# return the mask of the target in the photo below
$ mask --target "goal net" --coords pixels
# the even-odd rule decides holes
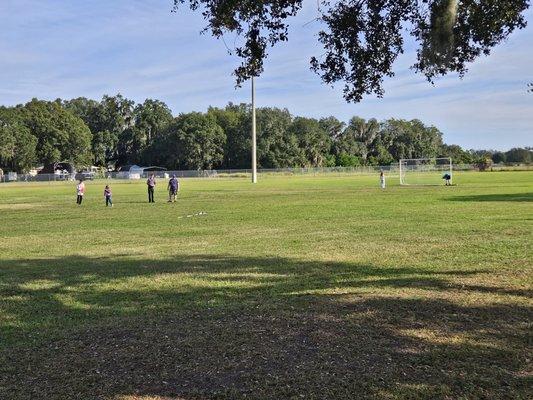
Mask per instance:
[[[449,174],[451,184],[452,170],[452,162],[451,158],[421,158],[417,159],[401,159],[399,162],[400,184],[403,185],[440,185],[444,183],[443,178],[445,174]]]

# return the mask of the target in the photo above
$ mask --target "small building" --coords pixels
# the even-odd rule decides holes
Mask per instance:
[[[164,173],[168,170],[166,168],[157,166],[151,166],[147,167],[143,167],[143,175],[144,177],[148,177],[149,175],[153,174],[157,177],[162,178],[168,178],[168,174]]]
[[[139,179],[144,176],[151,173],[156,173],[154,174],[160,173],[167,170],[166,168],[155,166],[143,167],[136,165],[126,165],[119,168],[118,172],[116,177],[120,179]]]
[[[121,167],[118,170],[116,177],[120,179],[140,179],[143,171],[142,167],[141,167],[137,165],[125,165]]]

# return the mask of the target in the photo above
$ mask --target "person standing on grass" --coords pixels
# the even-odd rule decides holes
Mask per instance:
[[[85,191],[85,185],[82,179],[80,179],[79,182],[76,187],[77,197],[77,201],[76,201],[78,205],[81,205]]]
[[[154,203],[154,192],[156,184],[156,180],[154,174],[152,173],[147,180],[148,195],[149,203]]]
[[[172,175],[171,179],[169,180],[167,190],[168,188],[169,194],[169,198],[168,202],[175,202],[176,200],[177,193],[179,190],[179,182],[175,175]]]
[[[109,207],[113,207],[112,198],[112,193],[110,188],[109,185],[106,185],[104,191],[104,196],[106,203],[106,207],[111,206]]]
[[[381,189],[385,189],[386,185],[385,182],[385,178],[383,170],[381,170],[380,173],[380,183]]]

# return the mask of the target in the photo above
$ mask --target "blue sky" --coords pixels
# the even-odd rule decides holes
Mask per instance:
[[[200,15],[189,12],[185,7],[178,13],[170,13],[172,0],[94,0],[89,2],[69,0],[0,0],[0,104],[9,105],[24,103],[34,97],[45,99],[84,97],[100,99],[103,94],[121,94],[138,102],[148,98],[157,98],[167,103],[176,115],[181,112],[205,110],[209,105],[223,106],[230,101],[236,103],[249,101],[249,85],[235,90],[232,72],[239,60],[229,55],[223,42],[199,33],[205,24]],[[395,65],[396,77],[386,80],[384,99],[368,98],[358,104],[346,104],[342,97],[342,85],[332,88],[321,83],[319,77],[309,70],[309,57],[323,53],[316,41],[317,23],[306,24],[316,16],[316,1],[308,1],[300,15],[291,21],[290,40],[271,50],[264,73],[257,81],[257,106],[287,107],[293,114],[316,117],[333,115],[344,121],[355,115],[367,118],[417,118],[440,129],[447,143],[455,143],[467,148],[483,148],[506,149],[517,146],[533,146],[533,94],[526,93],[526,84],[533,81],[533,10],[528,10],[527,15],[530,26],[512,35],[507,42],[496,48],[490,57],[480,59],[471,66],[469,73],[463,80],[451,75],[441,79],[433,86],[408,68],[414,61],[413,49],[408,49]],[[228,37],[225,41],[232,46],[236,38]]]

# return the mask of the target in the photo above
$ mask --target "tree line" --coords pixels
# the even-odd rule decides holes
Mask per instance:
[[[105,96],[99,101],[82,97],[69,100],[46,101],[34,99],[25,104],[12,107],[0,107],[0,169],[24,172],[36,166],[67,160],[79,167],[94,165],[107,168],[133,164],[162,166],[172,170],[249,168],[251,163],[251,107],[247,104],[229,104],[223,108],[211,107],[204,113],[198,112],[182,113],[175,118],[167,105],[159,100],[148,99],[139,105],[119,94],[114,96]],[[501,162],[528,163],[532,161],[532,148],[512,149],[507,152],[484,150],[464,150],[460,146],[443,144],[442,134],[436,127],[426,125],[418,120],[390,119],[383,121],[353,117],[346,123],[333,117],[319,119],[294,116],[286,109],[266,107],[257,109],[258,146],[257,151],[259,168],[356,166],[363,165],[389,165],[401,158],[452,157],[455,163]]]

